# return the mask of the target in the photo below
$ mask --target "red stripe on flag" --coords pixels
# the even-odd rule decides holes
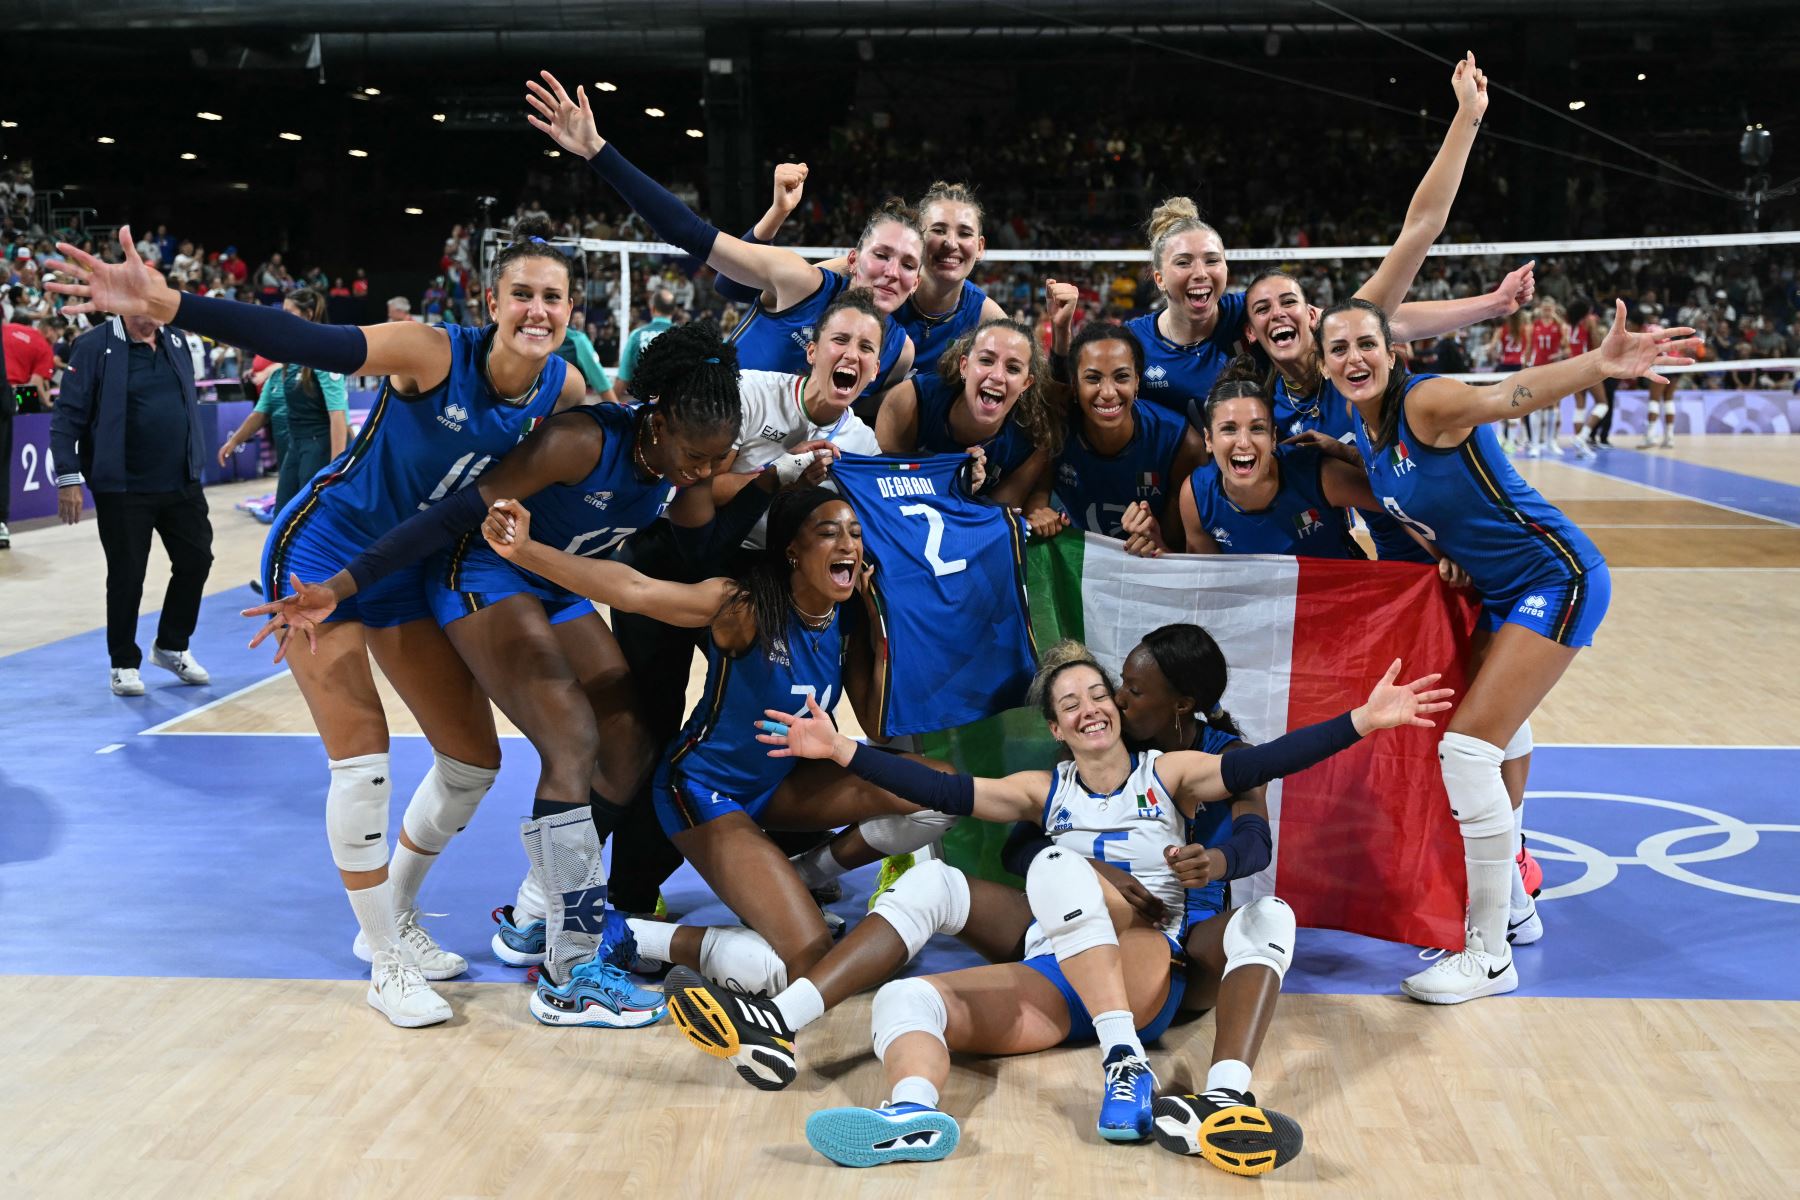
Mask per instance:
[[[1277,893],[1293,907],[1301,925],[1346,930],[1395,942],[1459,949],[1463,946],[1466,885],[1461,839],[1441,781],[1436,746],[1450,713],[1436,715],[1437,729],[1412,728],[1377,732],[1343,754],[1283,782],[1278,836]],[[1471,636],[1479,613],[1472,591],[1446,589],[1433,566],[1402,563],[1369,563],[1299,557],[1288,720],[1290,729],[1328,719],[1360,703],[1395,658],[1402,659],[1401,682],[1439,670],[1461,697]]]

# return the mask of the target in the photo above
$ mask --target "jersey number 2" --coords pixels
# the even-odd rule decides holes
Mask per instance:
[[[946,561],[941,556],[942,545],[945,529],[941,513],[926,504],[901,506],[897,511],[904,516],[921,516],[927,521],[928,531],[924,553],[936,576],[941,577],[964,571],[967,567],[967,559],[961,558]]]

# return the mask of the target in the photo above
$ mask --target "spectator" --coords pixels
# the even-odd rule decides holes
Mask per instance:
[[[53,410],[52,443],[61,520],[77,524],[82,514],[84,477],[94,496],[100,539],[107,563],[106,602],[111,691],[118,696],[142,696],[141,655],[135,636],[152,533],[159,535],[172,566],[151,659],[186,684],[204,685],[211,679],[189,650],[212,557],[212,533],[202,483],[203,446],[188,336],[149,317],[112,318],[77,340],[60,401]]]
[[[619,382],[628,385],[637,360],[649,343],[673,325],[673,315],[676,307],[674,294],[665,287],[659,287],[652,293],[650,304],[652,319],[646,324],[632,330],[625,339],[617,374]]]
[[[604,402],[619,402],[619,398],[585,331],[585,312],[577,307],[571,313],[565,332],[565,341],[553,352],[577,368],[587,383],[590,399],[595,397]]]
[[[227,246],[222,253],[218,264],[223,274],[224,280],[227,286],[236,287],[244,284],[248,277],[249,269],[243,259],[239,257],[235,246]]]
[[[412,307],[409,299],[404,296],[396,296],[389,299],[386,306],[386,321],[400,323],[416,320],[411,311]]]

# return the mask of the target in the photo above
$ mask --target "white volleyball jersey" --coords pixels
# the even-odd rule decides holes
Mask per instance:
[[[778,372],[742,370],[739,381],[742,421],[738,453],[732,469],[736,474],[757,472],[804,441],[829,440],[845,454],[874,455],[882,453],[873,431],[848,408],[833,425],[822,426],[814,424],[801,403],[805,377]]]
[[[1154,770],[1161,751],[1149,750],[1133,755],[1132,770],[1118,791],[1103,795],[1092,794],[1080,780],[1073,760],[1059,763],[1043,816],[1045,831],[1057,845],[1085,857],[1123,868],[1164,904],[1166,913],[1161,929],[1174,940],[1181,934],[1186,895],[1164,858],[1166,849],[1185,844],[1185,820]]]

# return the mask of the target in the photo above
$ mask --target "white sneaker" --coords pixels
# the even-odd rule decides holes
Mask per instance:
[[[1545,449],[1554,457],[1563,457],[1565,453],[1563,449],[1557,440],[1553,438],[1545,444]]]
[[[109,672],[110,680],[110,688],[113,694],[123,696],[141,696],[145,694],[145,688],[138,669],[132,668],[111,668]]]
[[[1672,433],[1666,432],[1663,437],[1660,443],[1661,448],[1668,449],[1673,449],[1675,446]]]
[[[1471,929],[1467,934],[1465,950],[1454,954],[1446,954],[1426,969],[1402,980],[1401,989],[1406,995],[1421,1002],[1436,1004],[1452,1004],[1516,990],[1519,982],[1509,946],[1502,955],[1486,951],[1478,934]]]
[[[1526,456],[1531,459],[1536,459],[1540,457],[1542,452],[1540,446],[1535,442],[1527,445],[1525,452]]]
[[[1537,942],[1543,937],[1544,927],[1535,902],[1528,897],[1528,906],[1523,915],[1515,913],[1509,914],[1507,941],[1514,946],[1530,945]]]
[[[375,954],[367,1000],[393,1024],[403,1028],[417,1028],[445,1022],[453,1016],[452,1008],[430,988],[418,966],[399,951],[388,950]]]
[[[210,683],[210,675],[194,658],[190,651],[167,651],[153,644],[151,658],[154,664],[176,675],[184,685],[205,685]]]
[[[398,935],[401,944],[427,980],[438,981],[450,979],[465,973],[468,965],[465,958],[453,952],[443,949],[418,921],[420,914],[417,909],[409,909],[396,914]],[[360,930],[353,945],[353,953],[362,961],[374,963],[375,958],[364,934]]]
[[[10,531],[5,522],[0,522],[0,549],[9,549],[11,544]]]
[[[1653,434],[1647,431],[1643,436],[1636,448],[1642,450],[1654,448],[1656,444],[1656,440]]]
[[[1577,457],[1583,460],[1594,460],[1597,456],[1597,452],[1586,438],[1577,438],[1572,445]]]

